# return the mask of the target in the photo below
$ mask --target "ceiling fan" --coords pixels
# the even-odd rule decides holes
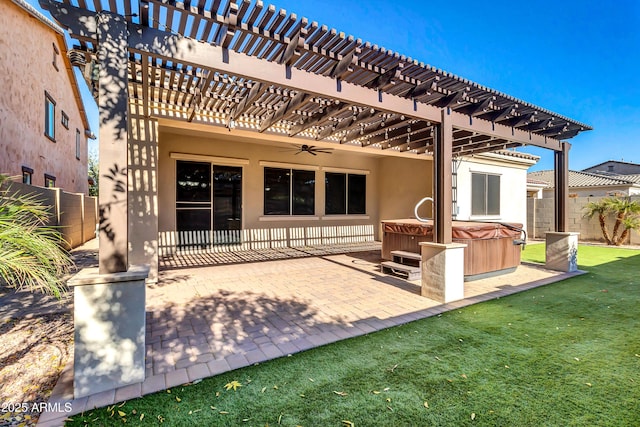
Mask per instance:
[[[319,153],[326,154],[332,154],[333,149],[331,148],[325,148],[307,145],[305,144],[303,145],[296,145],[297,149],[296,150],[295,155],[305,152],[315,156]]]

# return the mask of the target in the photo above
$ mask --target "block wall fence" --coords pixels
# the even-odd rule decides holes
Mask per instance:
[[[601,200],[603,197],[578,197],[574,198],[569,198],[567,206],[568,212],[568,231],[580,233],[579,239],[582,241],[604,241],[597,216],[590,219],[584,216],[584,208],[587,203]],[[544,239],[546,232],[553,231],[554,225],[554,198],[548,198],[536,199],[534,198],[527,198],[527,233],[529,238]],[[637,231],[633,231],[625,244],[640,245],[640,235]],[[612,215],[607,219],[607,223],[610,233],[616,220]],[[632,196],[631,199],[640,202],[640,196]]]
[[[97,198],[88,196],[82,193],[68,193],[59,188],[47,188],[15,182],[8,182],[3,185],[3,189],[8,188],[9,194],[32,195],[46,206],[50,206],[50,216],[47,225],[58,227],[66,244],[66,249],[72,249],[94,238],[98,219],[98,213]]]

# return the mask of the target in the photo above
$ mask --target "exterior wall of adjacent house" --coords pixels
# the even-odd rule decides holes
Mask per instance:
[[[636,174],[640,173],[640,164],[629,163],[613,161],[608,161],[604,163],[583,170],[583,172],[587,172],[596,173],[600,172],[611,173],[622,175],[631,174]]]
[[[23,166],[33,170],[32,185],[45,186],[45,173],[55,178],[55,186],[76,193],[88,193],[87,170],[87,138],[85,134],[86,122],[77,99],[78,93],[70,66],[66,57],[66,46],[62,35],[10,0],[0,0],[2,11],[0,15],[0,85],[3,89],[0,93],[0,167],[0,173],[20,178]],[[45,136],[45,91],[55,102],[55,142]],[[76,158],[76,129],[80,134],[80,159]],[[62,111],[68,116],[68,129],[61,124]]]
[[[458,186],[457,191],[457,202],[458,210],[456,219],[460,220],[483,221],[495,221],[515,223],[519,223],[526,227],[527,221],[527,206],[526,202],[527,194],[526,189],[527,169],[535,164],[534,160],[503,156],[491,153],[487,153],[465,158],[460,162],[457,171]],[[471,189],[472,173],[480,173],[496,175],[500,175],[500,214],[487,216],[481,215],[473,215],[471,208],[472,198]]]
[[[567,205],[568,213],[568,223],[569,231],[581,233],[578,239],[588,241],[604,241],[602,234],[597,216],[591,219],[584,217],[584,208],[587,203],[600,200],[602,197],[574,197],[568,199]],[[554,198],[545,198],[539,199],[527,198],[528,228],[528,233],[530,238],[544,238],[546,232],[553,231],[554,225]],[[640,244],[640,235],[636,232],[632,232],[628,243],[633,244]],[[612,216],[607,219],[608,228],[611,233],[615,220]],[[635,200],[640,202],[640,196],[632,196],[631,200]]]
[[[636,195],[640,194],[640,186],[636,185],[609,185],[601,187],[569,187],[569,197],[605,197],[618,194],[629,195]],[[554,195],[554,188],[547,188],[543,190],[543,198],[549,198],[553,199]]]

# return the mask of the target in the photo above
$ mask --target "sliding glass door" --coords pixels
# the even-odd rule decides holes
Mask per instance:
[[[178,236],[178,246],[182,248],[205,248],[215,244],[239,243],[240,239],[240,231],[242,227],[242,167],[217,166],[207,162],[177,161],[176,166],[176,228]]]

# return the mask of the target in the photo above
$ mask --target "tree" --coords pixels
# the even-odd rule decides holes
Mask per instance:
[[[596,202],[589,202],[585,207],[585,216],[591,218],[597,214],[603,236],[607,244],[619,246],[626,241],[631,230],[640,230],[640,203],[637,201],[631,201],[629,197],[609,197]],[[611,215],[615,215],[615,223],[611,234],[609,231],[606,222],[606,218]],[[622,233],[618,234],[621,226],[624,227]]]
[[[93,196],[97,197],[99,192],[99,161],[97,156],[94,152],[89,154],[88,161],[88,174],[90,182],[89,189],[89,196]]]
[[[17,289],[26,289],[31,292],[38,291],[50,294],[60,298],[61,292],[65,287],[63,279],[64,274],[68,273],[73,264],[69,254],[61,245],[63,241],[61,235],[55,228],[46,226],[50,208],[44,205],[32,195],[25,195],[12,192],[6,176],[0,175],[0,284]]]

